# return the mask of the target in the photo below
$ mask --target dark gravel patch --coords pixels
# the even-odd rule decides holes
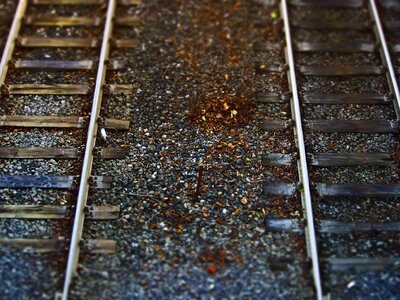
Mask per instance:
[[[344,77],[340,78],[336,77],[304,76],[298,78],[299,90],[299,94],[301,95],[309,93],[321,93],[322,91],[325,93],[377,93],[383,95],[387,95],[388,91],[386,78],[383,76],[368,76]]]
[[[34,254],[28,249],[22,253],[14,250],[1,249],[0,258],[0,282],[1,296],[3,300],[22,299],[53,299],[56,292],[56,284],[59,279],[59,274],[57,262],[58,256],[52,255]]]
[[[12,95],[3,97],[6,98],[6,103],[0,106],[0,113],[7,115],[18,115],[41,116],[53,115],[66,116],[86,116],[89,106],[88,102],[91,100],[91,96],[61,95]]]
[[[388,267],[385,271],[379,272],[364,272],[350,278],[344,274],[337,278],[338,288],[333,291],[332,295],[337,299],[390,299],[394,300],[398,298],[398,292],[400,288],[399,273],[399,265],[394,264]]]
[[[400,207],[397,202],[398,200],[391,198],[370,198],[364,199],[360,197],[343,197],[339,199],[319,199],[315,208],[315,212],[319,219],[344,221],[345,222],[396,222],[400,216]],[[382,241],[385,241],[385,235],[382,235]],[[340,200],[340,206],[337,204]],[[338,247],[338,249],[346,247]],[[351,214],[348,213],[350,210]]]
[[[328,7],[311,7],[313,8],[307,7],[295,6],[291,6],[290,11],[292,15],[292,18],[300,19],[304,18],[308,19],[319,20],[335,21],[344,20],[342,21],[352,20],[361,22],[365,20],[368,15],[368,9],[364,8],[361,9],[357,8],[338,8],[332,9]]]

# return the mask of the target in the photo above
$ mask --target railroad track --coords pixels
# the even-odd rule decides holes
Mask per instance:
[[[304,267],[306,276],[311,273],[317,299],[329,294],[334,295],[349,277],[343,276],[338,283],[330,282],[330,274],[352,273],[352,269],[363,270],[381,270],[399,260],[395,250],[399,227],[396,198],[399,190],[398,129],[398,97],[388,58],[372,1],[305,1],[294,0],[281,2],[281,20],[275,10],[273,14],[278,35],[266,28],[275,39],[267,43],[255,43],[254,47],[260,59],[255,72],[267,80],[257,97],[259,103],[269,114],[263,119],[262,128],[272,133],[266,143],[270,150],[262,160],[267,172],[263,195],[271,202],[265,224],[268,231],[292,237],[297,249],[306,241],[297,258]],[[92,162],[126,157],[126,148],[120,146],[120,133],[113,130],[126,130],[129,125],[126,121],[104,118],[113,115],[112,107],[102,104],[103,91],[106,101],[114,94],[132,94],[132,86],[124,84],[118,74],[126,68],[124,60],[111,60],[110,48],[133,48],[139,45],[132,27],[140,21],[137,17],[112,18],[116,11],[138,5],[140,1],[62,0],[34,0],[20,2],[0,69],[2,77],[2,136],[10,135],[0,150],[4,165],[11,165],[0,177],[1,186],[10,199],[1,205],[0,218],[11,220],[7,237],[0,240],[2,247],[18,248],[24,252],[56,253],[48,259],[57,259],[62,277],[54,287],[54,291],[64,291],[56,296],[66,300],[81,253],[112,253],[116,251],[116,240],[84,239],[94,234],[84,224],[85,219],[100,220],[118,219],[120,212],[119,206],[104,206],[104,199],[96,200],[98,187],[104,190],[111,185],[111,177],[91,176],[99,173]],[[27,219],[47,219],[45,238],[39,238],[30,231],[21,238],[10,235],[18,217],[23,223]],[[271,270],[294,262],[294,258],[270,258]],[[397,8],[394,0],[380,6],[381,13]],[[265,60],[270,52],[277,53],[281,61]],[[388,48],[396,63],[396,40]],[[29,137],[23,141],[13,140],[21,133]],[[386,35],[396,36],[384,22]],[[92,201],[102,206],[87,206]],[[372,247],[361,246],[372,241]],[[342,43],[354,38],[355,43]],[[279,34],[284,28],[286,35]]]
[[[128,31],[140,22],[139,17],[113,18],[117,9],[128,9],[140,4],[140,0],[93,0],[89,1],[71,0],[54,1],[50,0],[20,0],[13,21],[3,54],[0,69],[0,81],[3,112],[12,112],[2,115],[0,124],[3,136],[10,134],[5,144],[19,147],[4,146],[0,147],[0,157],[4,165],[10,166],[0,177],[0,187],[7,192],[24,195],[21,201],[8,200],[1,203],[0,218],[18,222],[36,222],[32,220],[46,220],[51,229],[46,229],[45,235],[52,238],[28,237],[20,238],[11,233],[0,239],[0,246],[25,251],[29,248],[38,253],[56,253],[59,269],[65,270],[60,277],[65,283],[57,282],[53,291],[63,290],[56,296],[67,300],[70,286],[78,265],[80,252],[93,253],[115,253],[117,241],[106,239],[82,239],[85,218],[96,220],[118,220],[120,211],[119,206],[95,205],[88,206],[87,201],[90,190],[110,188],[113,183],[112,176],[92,176],[92,166],[94,161],[109,159],[123,159],[127,154],[127,147],[112,141],[116,131],[129,130],[129,121],[104,117],[103,97],[107,100],[114,95],[130,95],[134,91],[131,85],[113,81],[118,71],[126,69],[124,60],[110,60],[110,48],[121,49],[134,48],[139,45],[139,40],[123,33],[119,39],[113,30],[116,25],[119,32]],[[97,135],[100,131],[103,147],[96,146]],[[25,136],[23,141],[12,141],[21,134]],[[21,109],[17,103],[25,102]],[[54,200],[42,201],[47,197]],[[51,170],[52,165],[59,166]]]
[[[285,132],[293,128],[296,149],[283,152],[271,152],[264,157],[264,164],[268,170],[281,170],[280,175],[264,185],[264,194],[269,197],[288,198],[300,196],[304,215],[293,218],[270,216],[266,218],[267,231],[305,233],[316,297],[321,300],[324,295],[335,295],[354,271],[383,270],[400,260],[395,250],[400,224],[396,201],[400,193],[398,152],[399,112],[400,99],[390,51],[396,53],[396,45],[392,42],[388,48],[383,32],[383,26],[375,1],[327,1],[285,0],[280,3],[281,20],[275,25],[286,34],[272,42],[254,44],[255,53],[281,52],[285,62],[278,64],[257,62],[256,73],[267,77],[276,74],[287,74],[289,89],[286,93],[261,93],[257,100],[265,104],[290,103],[290,118],[268,118],[263,121],[263,128],[270,131]],[[364,237],[372,240],[374,245],[384,244],[388,250],[383,253],[373,247],[360,250]],[[285,176],[285,171],[295,168],[298,164],[298,182]],[[398,9],[400,3],[393,1],[382,1],[381,8]],[[384,23],[388,32],[397,23],[388,21]],[[336,274],[343,275],[336,283],[329,280]],[[343,242],[349,243],[347,248],[343,246]]]

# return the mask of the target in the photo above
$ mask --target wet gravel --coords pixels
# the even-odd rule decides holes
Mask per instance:
[[[52,255],[36,254],[32,253],[32,251],[28,249],[22,252],[12,250],[2,249],[0,251],[0,262],[1,270],[0,274],[1,284],[1,295],[2,299],[53,299],[56,291],[56,284],[59,279],[59,266],[50,264],[49,261],[57,262],[57,256]]]

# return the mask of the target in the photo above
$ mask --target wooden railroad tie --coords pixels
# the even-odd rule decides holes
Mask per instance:
[[[331,220],[316,220],[315,223],[316,230],[318,233],[335,234],[369,233],[380,232],[400,232],[400,222],[396,221],[388,222],[347,222]],[[302,219],[294,219],[272,218],[266,218],[265,221],[266,230],[273,232],[287,232],[302,233],[306,224],[306,220]]]
[[[6,218],[17,219],[64,219],[67,215],[68,209],[73,209],[74,207],[63,206],[59,205],[0,205],[0,219]],[[120,215],[120,210],[119,206],[88,206],[86,210],[87,210],[87,219],[98,220],[109,220],[118,219]]]
[[[54,148],[32,147],[25,148],[7,147],[0,147],[0,159],[78,159],[83,155],[75,148]],[[121,147],[110,147],[102,148],[96,152],[96,156],[102,159],[124,159],[128,154],[128,146],[123,146]]]
[[[100,46],[102,40],[95,38],[59,38],[41,37],[25,36],[17,38],[17,42],[20,46],[30,48],[91,48],[95,48]],[[117,48],[137,48],[140,44],[140,40],[132,38],[133,39],[115,39],[110,41],[112,45]]]
[[[87,125],[87,118],[83,117],[71,116],[22,116],[8,115],[0,116],[0,127],[13,127],[36,128],[85,128]],[[106,129],[119,130],[128,130],[130,125],[129,121],[115,119],[105,118],[101,118],[98,125]]]
[[[96,5],[105,4],[108,2],[105,0],[32,0],[33,4],[38,5]],[[142,2],[142,0],[119,0],[116,2],[120,5],[140,5]]]
[[[308,155],[308,161],[309,165],[317,167],[333,167],[356,166],[388,166],[394,164],[394,159],[390,153],[370,152],[360,152],[358,153],[316,153]],[[291,165],[297,159],[297,155],[278,153],[268,153],[263,156],[263,166],[270,166]]]
[[[0,247],[6,247],[18,250],[33,249],[31,250],[37,253],[45,253],[58,252],[68,247],[67,241],[64,237],[60,237],[56,239],[0,239]],[[82,253],[95,254],[112,254],[116,253],[117,247],[117,243],[115,240],[99,239],[92,239],[90,240],[82,240],[80,246]]]
[[[2,93],[12,95],[87,95],[93,93],[89,84],[51,84],[53,85],[45,84],[11,84],[2,86]],[[122,94],[129,95],[133,94],[133,86],[130,84],[111,84],[109,85],[105,85],[104,92],[111,94]],[[49,65],[48,64],[44,64],[45,67]],[[63,67],[61,63],[59,67]]]
[[[28,189],[36,188],[49,189],[77,189],[78,183],[80,176],[68,176],[26,175],[8,175],[0,174],[0,188]],[[91,176],[90,187],[98,189],[107,189],[111,187],[112,180],[112,176]]]
[[[88,70],[92,70],[97,69],[97,61],[90,60],[70,61],[41,60],[18,60],[14,62],[14,67],[17,69],[29,70],[40,71],[65,71]],[[107,69],[112,71],[123,70],[125,69],[125,65],[124,61],[120,60],[110,60],[107,66]]]

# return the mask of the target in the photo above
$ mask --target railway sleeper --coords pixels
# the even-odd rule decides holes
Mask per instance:
[[[293,257],[267,257],[267,262],[269,267],[272,271],[277,272],[285,271],[289,268],[287,267],[290,266],[294,264],[296,262],[300,262],[300,258],[295,257],[291,256]]]
[[[137,39],[115,39],[111,41],[111,45],[117,48],[137,48],[139,45],[140,47],[140,41]]]
[[[45,84],[9,84],[3,86],[2,90],[3,94],[14,95],[87,95],[93,92],[91,88],[88,84],[51,84],[53,85]],[[116,94],[133,95],[133,86],[130,84],[105,84],[104,87],[104,92],[112,95]]]
[[[32,4],[37,5],[97,5],[104,4],[107,2],[104,0],[32,0]]]
[[[25,148],[7,147],[0,147],[0,159],[77,159],[82,157],[82,153],[75,148],[54,148],[32,147]],[[102,159],[124,159],[128,154],[128,146],[123,146],[121,147],[112,147],[102,148],[94,153],[95,155]]]
[[[326,197],[389,197],[400,198],[400,184],[343,184],[339,183],[331,184],[321,183],[317,183],[316,188],[318,195],[323,198]]]
[[[273,153],[271,153],[273,152],[265,154],[262,158],[262,162],[264,166],[283,166],[281,165],[287,166],[291,165],[295,161],[298,156],[297,154]]]
[[[338,258],[326,258],[325,260],[329,265],[330,271],[337,272],[345,272],[350,270],[363,271],[381,271],[396,263],[400,263],[400,258],[392,257],[379,257],[381,258],[376,257],[362,258],[358,257],[342,258]]]
[[[341,234],[364,233],[389,232],[400,232],[400,221],[386,222],[346,222],[331,220],[318,220],[313,223],[315,223],[315,228],[317,233]],[[293,219],[271,218],[265,218],[265,224],[266,230],[272,232],[285,232],[302,233],[306,225],[306,220],[302,219]]]
[[[322,167],[334,167],[357,166],[386,166],[394,164],[394,160],[390,153],[375,153],[371,152],[371,153],[358,152],[356,153],[324,153],[308,154],[308,162],[311,166]],[[298,156],[297,154],[269,153],[263,156],[263,166],[271,166],[290,165],[297,160]]]
[[[399,132],[399,126],[398,122],[394,121],[380,120],[309,120],[304,123],[308,128],[317,131],[329,133],[392,133],[394,134]]]
[[[312,65],[304,66],[298,66],[298,72],[305,76],[322,76],[326,77],[339,76],[365,76],[380,75],[385,74],[386,71],[384,67],[376,66],[358,66],[346,65],[328,66]]]
[[[78,159],[79,155],[78,149],[74,148],[54,148],[32,147],[27,148],[5,147],[0,147],[0,159]]]
[[[133,94],[133,88],[132,84],[109,84],[105,86],[107,87],[106,92],[107,90],[110,94],[114,94],[131,95]]]
[[[74,206],[70,207],[69,206],[53,205],[0,205],[0,219],[10,218],[13,219],[64,219],[67,215],[69,210],[74,209]],[[109,220],[118,219],[120,215],[120,206],[86,206],[86,214],[88,219],[97,220]]]
[[[373,152],[369,153],[361,152],[356,153],[317,153],[309,155],[309,163],[311,166],[322,167],[335,167],[358,166],[386,166],[393,165],[394,161],[390,153],[385,153]]]
[[[262,63],[256,63],[255,70],[256,75],[263,75],[271,73],[282,73],[287,72],[288,68],[287,65],[275,64],[267,64],[269,65]]]
[[[8,115],[0,116],[0,127],[11,127],[34,128],[85,128],[87,124],[88,117],[68,116],[24,116]],[[107,118],[99,118],[98,120],[99,126],[106,129],[117,130],[128,130],[130,125],[130,121]]]
[[[268,131],[284,130],[292,127],[293,125],[293,121],[291,120],[263,120],[261,126],[263,130]]]
[[[62,16],[46,17],[41,17],[29,16],[24,19],[25,24],[33,26],[100,26],[104,22],[104,18],[96,17],[95,18],[91,17],[66,17]],[[137,16],[131,16],[129,17],[122,17],[115,20],[115,24],[121,26],[137,26],[141,24],[141,18]]]
[[[346,8],[358,8],[363,6],[364,5],[363,0],[290,0],[289,3],[290,5],[297,6],[319,7],[327,7]]]
[[[53,16],[49,17],[45,16],[40,17],[32,16],[28,16],[23,19],[25,24],[33,26],[100,26],[104,19],[97,17],[75,17]]]
[[[322,93],[309,93],[311,94],[306,94],[300,97],[303,103],[312,104],[362,104],[366,105],[381,104],[391,104],[393,103],[390,97],[383,95],[372,93],[358,93],[344,94]]]
[[[112,147],[102,148],[98,151],[97,152],[101,159],[124,159],[127,157],[129,148],[127,146],[124,146],[120,147]]]
[[[328,105],[345,104],[349,104],[372,105],[376,104],[379,105],[385,105],[393,103],[391,97],[384,95],[377,94],[373,93],[358,93],[344,94],[322,93],[311,93],[300,96],[300,100],[304,103],[309,104],[324,104]],[[289,103],[291,98],[291,93],[257,93],[256,98],[258,103]]]
[[[107,4],[107,0],[32,0],[32,3],[36,5],[96,5]],[[142,0],[119,0],[116,2],[120,5],[140,5],[142,2]]]
[[[323,52],[346,53],[351,53],[366,52],[371,53],[377,51],[377,47],[375,44],[367,43],[349,43],[343,44],[345,43],[325,42],[320,43],[312,42],[298,42],[294,44],[295,49],[300,52]]]
[[[287,103],[289,102],[291,98],[291,94],[289,93],[281,93],[283,94],[275,93],[258,93],[256,96],[257,102],[260,103]]]
[[[78,186],[80,176],[61,176],[39,175],[8,175],[0,174],[0,188],[23,189],[41,188],[44,189],[76,189]],[[111,187],[112,181],[112,176],[91,176],[90,183],[90,188],[103,189],[107,189]]]
[[[98,47],[100,44],[100,40],[96,38],[62,38],[40,37],[36,37],[30,36],[32,37],[20,37],[16,39],[18,44],[23,47],[29,47],[33,48],[40,47],[48,47],[52,48],[53,47],[62,48],[66,47],[67,48],[89,48]]]
[[[326,197],[393,197],[397,198],[400,197],[400,184],[334,184],[316,183],[316,190],[319,196],[323,198]],[[275,196],[291,196],[301,189],[301,184],[297,183],[266,183],[263,187],[263,191],[264,195]]]
[[[295,183],[268,183],[263,185],[263,191],[264,195],[275,196],[293,196],[299,189],[299,185]]]
[[[120,17],[115,20],[116,25],[123,26],[138,26],[140,25],[142,21],[140,17],[136,16],[131,16],[127,17]]]
[[[18,60],[13,63],[16,69],[30,70],[41,71],[63,71],[86,70],[93,70],[97,69],[97,61],[90,60],[70,61],[64,61],[42,60]],[[124,70],[126,66],[124,61],[120,60],[110,60],[107,65],[107,70],[115,71]]]
[[[46,84],[10,84],[4,86],[5,94],[12,95],[86,95],[90,93],[90,88],[88,84],[50,84],[52,85]]]
[[[352,257],[348,257],[346,258],[320,258],[320,263],[326,264],[327,269],[332,272],[364,271],[383,271],[392,265],[400,263],[400,258],[392,257],[370,257],[366,258]],[[267,261],[270,267],[274,271],[284,271],[288,269],[288,266],[293,265],[294,261],[295,262],[301,263],[301,258],[297,257],[268,257]],[[306,264],[309,268],[307,261]]]
[[[19,45],[23,47],[32,48],[42,47],[47,48],[94,48],[100,46],[101,40],[96,38],[62,38],[40,37],[35,37],[31,36],[29,37],[20,37],[16,40]],[[111,41],[111,45],[117,48],[136,48],[140,45],[140,41],[137,39],[116,39]]]
[[[45,253],[58,252],[64,250],[68,248],[69,242],[64,237],[60,237],[56,239],[16,239],[0,238],[0,247],[10,248],[18,250],[25,251],[29,249],[36,253]],[[117,249],[117,243],[115,240],[101,239],[90,239],[88,240],[81,240],[80,247],[82,253],[93,254],[112,254],[116,253]]]

